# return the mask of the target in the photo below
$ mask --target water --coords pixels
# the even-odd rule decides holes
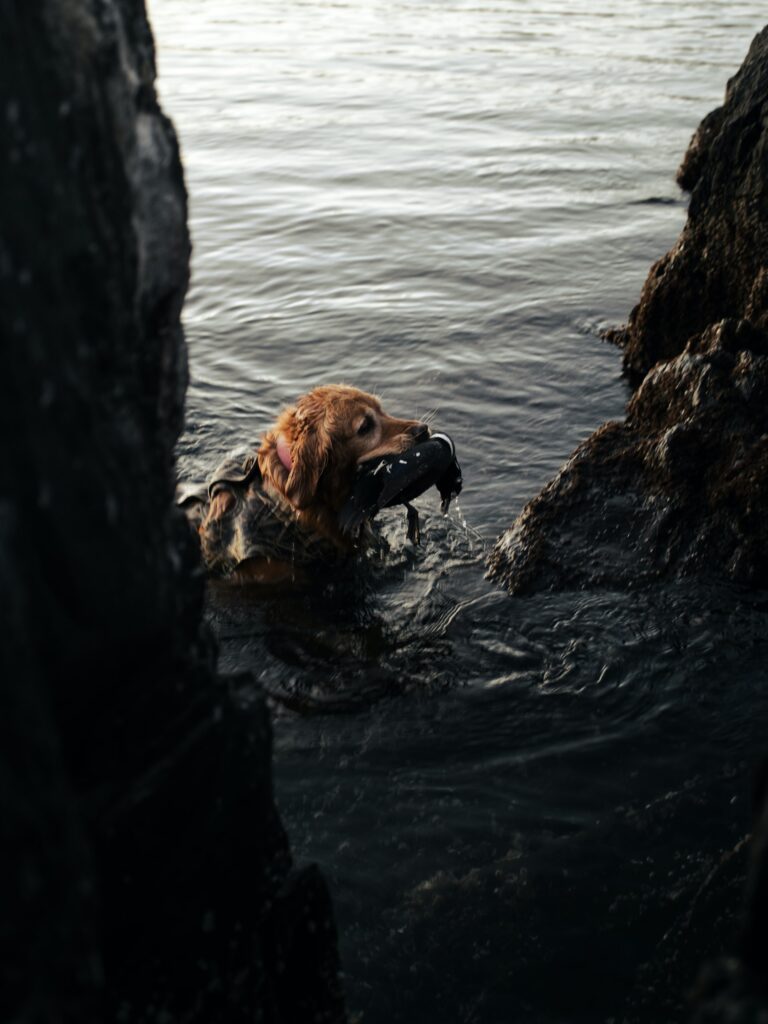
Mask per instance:
[[[672,178],[694,128],[721,99],[765,13],[758,3],[515,0],[435,3],[150,0],[159,49],[160,94],[180,133],[191,199],[193,282],[185,314],[193,374],[179,459],[183,476],[200,477],[226,450],[257,439],[282,404],[319,382],[340,380],[380,393],[389,411],[410,417],[437,408],[435,423],[455,438],[466,481],[460,510],[443,521],[436,496],[420,499],[425,544],[412,551],[400,512],[386,513],[387,557],[372,556],[356,576],[265,597],[214,586],[208,606],[225,669],[249,668],[274,697],[277,800],[298,861],[318,860],[333,888],[350,1009],[364,1021],[581,1021],[684,1018],[674,998],[690,985],[697,961],[730,939],[718,902],[738,908],[738,885],[719,861],[747,830],[750,769],[765,740],[765,598],[696,582],[641,593],[583,592],[512,600],[482,579],[485,549],[597,424],[621,416],[626,396],[617,352],[599,341],[599,328],[624,320],[653,261],[670,247],[685,218],[685,204]]]

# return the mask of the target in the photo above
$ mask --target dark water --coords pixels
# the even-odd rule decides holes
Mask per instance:
[[[181,135],[191,196],[195,278],[185,314],[193,375],[179,465],[184,476],[201,476],[226,450],[255,440],[282,404],[318,382],[340,380],[380,393],[392,412],[416,416],[437,408],[435,423],[455,436],[464,471],[466,493],[448,521],[439,516],[436,496],[421,499],[426,543],[411,550],[399,512],[387,513],[388,556],[372,556],[353,578],[266,597],[215,587],[209,609],[226,669],[249,668],[275,699],[275,777],[279,805],[298,861],[318,860],[333,887],[350,1008],[365,1021],[456,1021],[678,1019],[667,995],[689,986],[694,964],[721,941],[707,924],[739,890],[720,858],[748,829],[749,772],[765,741],[768,705],[763,668],[767,636],[765,599],[698,582],[635,593],[592,592],[510,599],[482,579],[486,548],[582,440],[603,420],[621,416],[626,396],[616,352],[599,341],[599,326],[622,321],[635,301],[649,265],[674,241],[686,213],[672,176],[696,124],[717,103],[765,14],[758,3],[574,2],[339,3],[152,0],[163,100]]]

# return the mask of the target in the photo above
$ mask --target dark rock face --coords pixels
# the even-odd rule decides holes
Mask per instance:
[[[695,337],[680,356],[654,366],[630,401],[625,423],[607,423],[582,444],[556,477],[525,509],[514,525],[498,542],[490,560],[490,574],[516,593],[565,587],[636,586],[670,575],[718,571],[739,582],[763,585],[768,579],[768,528],[760,510],[768,495],[768,336],[745,321],[723,321]]]
[[[632,312],[622,338],[625,367],[633,378],[641,379],[656,362],[678,356],[691,338],[722,319],[746,319],[758,327],[768,326],[768,194],[765,187],[768,162],[768,134],[764,123],[768,110],[768,29],[764,29],[755,39],[741,69],[727,84],[725,103],[706,117],[694,136],[676,177],[681,187],[691,194],[687,224],[673,249],[651,268],[638,305]]]
[[[523,511],[511,529],[500,538],[489,560],[490,576],[514,592],[600,585],[630,587],[668,576],[710,572],[759,587],[768,583],[768,528],[763,512],[768,490],[768,134],[768,28],[756,36],[741,71],[729,82],[725,105],[706,118],[692,142],[678,178],[692,193],[688,221],[674,249],[653,267],[627,327],[614,336],[624,347],[626,368],[639,385],[628,406],[626,422],[605,424],[579,447],[554,480]]]
[[[174,447],[182,422],[187,358],[179,319],[189,274],[186,198],[175,133],[156,103],[153,44],[142,0],[46,0],[32,5],[0,0],[0,113],[4,157],[0,164],[0,327],[4,358],[0,395],[3,478],[0,487],[0,600],[4,638],[0,674],[0,836],[4,856],[0,896],[0,1016],[5,1020],[201,1020],[336,1021],[344,1018],[330,902],[318,871],[295,872],[272,797],[269,716],[261,697],[242,702],[239,680],[215,678],[213,645],[200,625],[203,584],[184,521],[173,507]]]

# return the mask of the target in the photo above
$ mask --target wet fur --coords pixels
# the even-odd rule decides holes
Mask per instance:
[[[348,386],[328,385],[314,389],[282,412],[274,426],[265,436],[258,452],[259,467],[265,484],[281,494],[291,504],[304,527],[329,539],[342,550],[350,546],[350,540],[343,536],[337,525],[339,511],[349,495],[358,463],[379,455],[400,453],[428,434],[426,426],[419,421],[399,419],[386,414],[375,396]],[[290,452],[292,465],[289,472],[280,459],[277,448],[281,435]]]

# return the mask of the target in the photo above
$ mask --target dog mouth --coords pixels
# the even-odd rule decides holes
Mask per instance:
[[[420,424],[410,429],[405,435],[406,444],[402,450],[407,450],[430,439],[431,435],[431,431],[428,425],[424,424]]]
[[[376,448],[359,456],[356,461],[357,466],[377,458],[385,458],[404,453],[409,451],[414,447],[427,441],[431,436],[431,432],[427,426],[423,425],[417,429],[409,428],[385,441],[381,442]]]

